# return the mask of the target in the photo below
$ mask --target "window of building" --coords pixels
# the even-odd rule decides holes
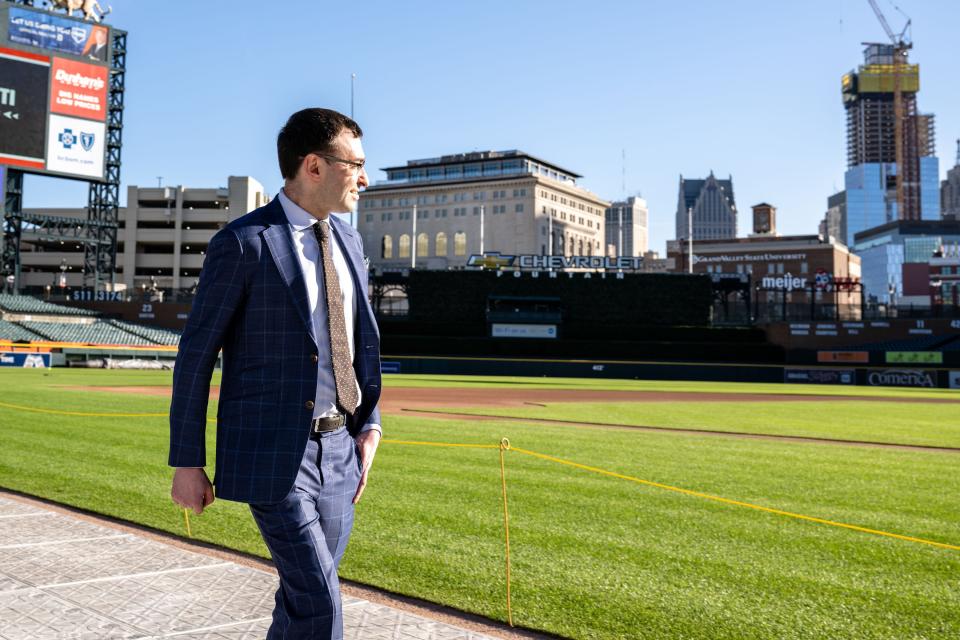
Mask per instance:
[[[447,237],[446,233],[442,232],[437,232],[435,240],[435,256],[446,256],[448,252],[448,246]]]
[[[417,257],[429,257],[429,236],[425,233],[420,233],[417,237]]]
[[[777,274],[784,274],[785,271],[785,267],[784,263],[777,263]]]
[[[399,239],[399,251],[398,258],[410,258],[411,243],[411,239],[409,234],[402,234]]]
[[[384,235],[382,240],[381,253],[382,258],[387,259],[393,259],[393,241],[391,235]]]
[[[518,213],[522,213],[524,210],[524,205],[521,203],[519,203],[515,205],[515,212]]]
[[[372,223],[373,221],[373,214],[369,214],[369,213],[365,215],[365,222],[368,223]]]
[[[418,196],[416,200],[416,201],[418,205],[422,205],[427,204],[428,198],[427,196]]]
[[[800,268],[800,273],[804,274],[809,272],[808,271],[808,263],[806,262],[802,262]]]
[[[485,198],[485,192],[483,191],[478,191],[473,193],[473,200],[484,200]]]
[[[455,233],[454,240],[454,254],[457,256],[466,256],[466,249],[467,241],[465,232],[460,231]]]
[[[479,215],[480,211],[480,207],[475,206],[474,208],[473,206],[473,215]]]
[[[774,274],[775,272],[775,264],[773,263],[768,263],[767,268],[768,266],[768,274]]]

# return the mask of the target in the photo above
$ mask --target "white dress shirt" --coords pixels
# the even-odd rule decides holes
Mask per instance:
[[[317,388],[315,396],[314,418],[331,416],[339,413],[336,403],[336,384],[334,378],[323,270],[319,244],[313,227],[320,221],[291,200],[281,188],[278,197],[287,218],[298,260],[304,278],[318,349],[318,365]],[[355,355],[354,334],[357,305],[354,282],[344,254],[336,235],[331,230],[330,235],[333,261],[339,281],[351,363]],[[361,432],[373,429],[380,431],[380,425],[369,423],[362,427]],[[362,399],[362,392],[358,386],[358,398]]]

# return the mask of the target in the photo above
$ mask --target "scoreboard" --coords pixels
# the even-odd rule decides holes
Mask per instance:
[[[110,79],[110,27],[26,6],[0,2],[0,165],[29,172],[98,181],[104,180],[106,125]]]

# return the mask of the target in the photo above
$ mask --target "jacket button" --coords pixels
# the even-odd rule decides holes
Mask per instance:
[[[313,409],[315,405],[314,401],[310,400],[307,400],[304,405],[306,409]]]
[[[318,354],[312,354],[310,358],[311,358],[311,362],[316,364],[319,360]]]

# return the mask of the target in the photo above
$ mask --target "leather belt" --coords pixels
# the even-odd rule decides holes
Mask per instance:
[[[311,423],[311,434],[316,434],[334,431],[346,425],[347,419],[345,414],[337,414],[332,416],[314,418]]]

